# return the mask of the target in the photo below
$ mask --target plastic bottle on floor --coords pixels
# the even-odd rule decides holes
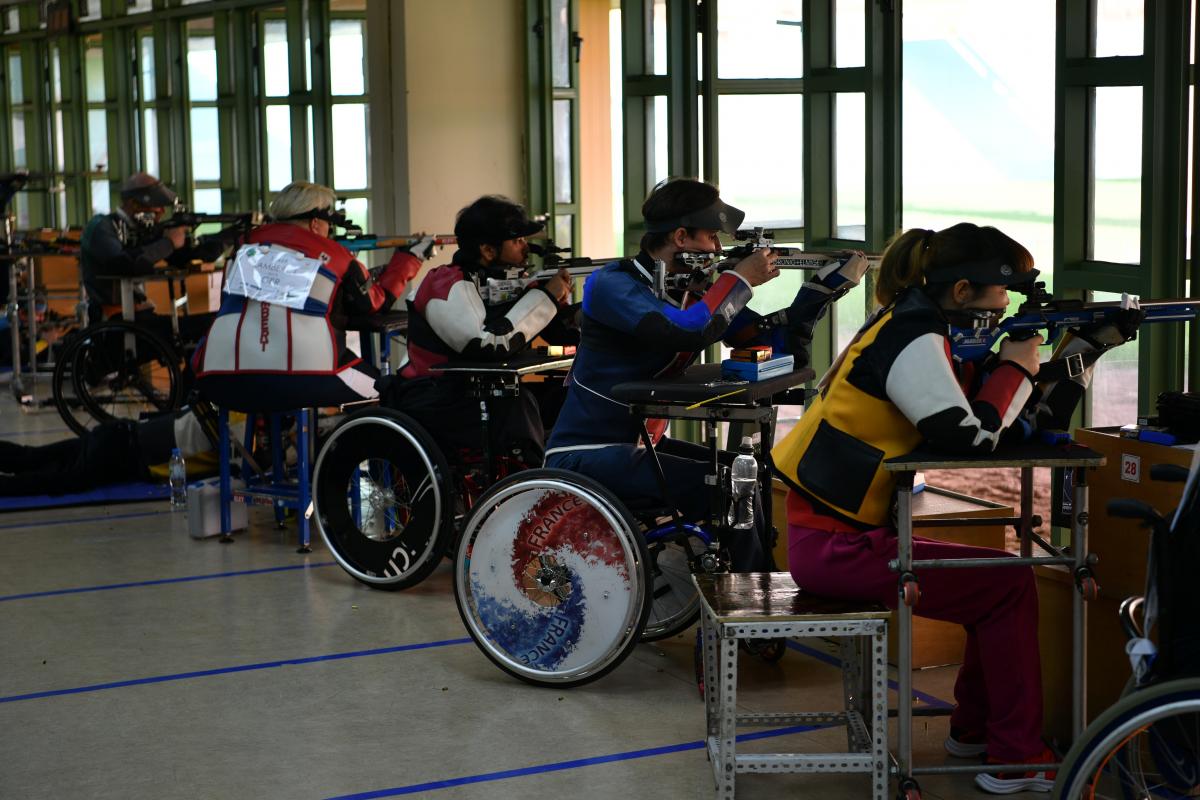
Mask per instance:
[[[183,510],[187,508],[186,464],[179,448],[173,448],[169,464],[169,481],[171,493],[171,505],[173,510]]]
[[[751,437],[745,436],[742,441],[739,451],[732,464],[731,473],[732,505],[727,522],[734,529],[748,529],[754,526],[754,514],[755,490],[757,483],[757,464],[753,452],[753,443]]]

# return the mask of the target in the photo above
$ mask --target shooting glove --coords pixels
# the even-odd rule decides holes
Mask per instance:
[[[785,349],[793,355],[795,368],[806,367],[810,360],[809,348],[816,323],[821,319],[830,304],[836,301],[859,283],[869,266],[867,259],[856,252],[844,260],[832,261],[804,283],[791,305],[785,312]]]
[[[403,249],[415,256],[423,261],[429,259],[433,254],[435,245],[433,236],[424,236],[415,243]]]
[[[1081,326],[1073,331],[1074,335],[1090,344],[1096,349],[1105,349],[1123,344],[1136,338],[1138,328],[1145,317],[1145,312],[1137,308],[1119,309],[1115,314],[1106,320]]]
[[[407,285],[419,271],[421,266],[421,258],[408,250],[398,248],[393,254],[387,265],[381,270],[375,282],[394,298],[401,298]]]

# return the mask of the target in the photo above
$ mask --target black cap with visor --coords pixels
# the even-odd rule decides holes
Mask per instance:
[[[1009,265],[1004,258],[997,257],[978,261],[967,262],[935,267],[926,270],[925,279],[928,284],[951,283],[964,279],[979,285],[999,285],[1010,286],[1032,282],[1039,275],[1039,270],[1020,271]]]
[[[669,219],[645,219],[645,229],[647,233],[667,233],[681,227],[686,228],[721,231],[731,236],[737,232],[745,218],[745,212],[718,199],[708,207]]]

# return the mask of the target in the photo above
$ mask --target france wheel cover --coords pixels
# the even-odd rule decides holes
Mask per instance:
[[[496,661],[519,676],[540,683],[578,682],[598,673],[622,655],[641,620],[645,603],[643,567],[626,524],[601,500],[580,486],[550,479],[519,482],[493,496],[466,527],[460,549],[458,590],[465,618],[476,642]]]

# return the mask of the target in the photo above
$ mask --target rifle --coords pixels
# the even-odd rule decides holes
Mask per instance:
[[[210,255],[196,256],[202,260],[213,260],[227,247],[236,245],[245,240],[254,226],[260,222],[260,215],[253,212],[221,213],[190,212],[186,207],[177,206],[171,217],[161,222],[156,226],[159,232],[172,228],[184,227],[188,228],[188,249],[216,244],[217,248]],[[228,226],[217,232],[195,236],[195,229],[202,225],[212,223]]]
[[[364,251],[411,246],[424,238],[413,234],[392,236],[373,234],[348,235],[333,239],[354,254]],[[449,246],[456,245],[457,241],[455,236],[438,234],[432,237],[434,246]]]
[[[542,257],[542,268],[531,272],[529,265],[511,268],[505,278],[487,278],[485,286],[481,286],[485,301],[492,304],[514,299],[532,283],[546,281],[557,275],[560,270],[565,269],[571,277],[584,277],[618,259],[614,258],[595,259],[588,257],[564,257],[562,254],[571,252],[571,248],[560,247],[548,240],[545,244],[529,243],[530,252]]]
[[[679,259],[692,268],[692,274],[686,278],[688,283],[708,277],[714,271],[723,272],[733,268],[742,260],[757,250],[767,248],[779,255],[773,265],[778,269],[794,269],[818,271],[833,263],[844,264],[850,256],[843,253],[808,252],[799,248],[774,246],[775,232],[760,227],[738,230],[734,235],[734,240],[744,242],[716,253],[680,253]],[[866,254],[870,268],[877,269],[882,257],[877,254]],[[680,283],[682,279],[676,278],[676,282]]]
[[[1069,299],[1056,299],[1046,291],[1044,282],[1038,281],[1011,287],[1027,296],[1014,314],[993,327],[991,323],[996,315],[981,315],[973,328],[951,327],[950,339],[952,356],[959,361],[974,361],[985,357],[1000,338],[1007,335],[1016,340],[1028,339],[1040,331],[1046,331],[1046,344],[1052,344],[1063,329],[1114,319],[1124,308],[1122,301],[1102,302],[1087,302]],[[1185,298],[1179,299],[1140,301],[1137,306],[1146,314],[1141,324],[1195,320],[1200,312],[1200,299]],[[1085,366],[1083,357],[1068,357],[1067,374],[1073,376],[1080,374]]]

